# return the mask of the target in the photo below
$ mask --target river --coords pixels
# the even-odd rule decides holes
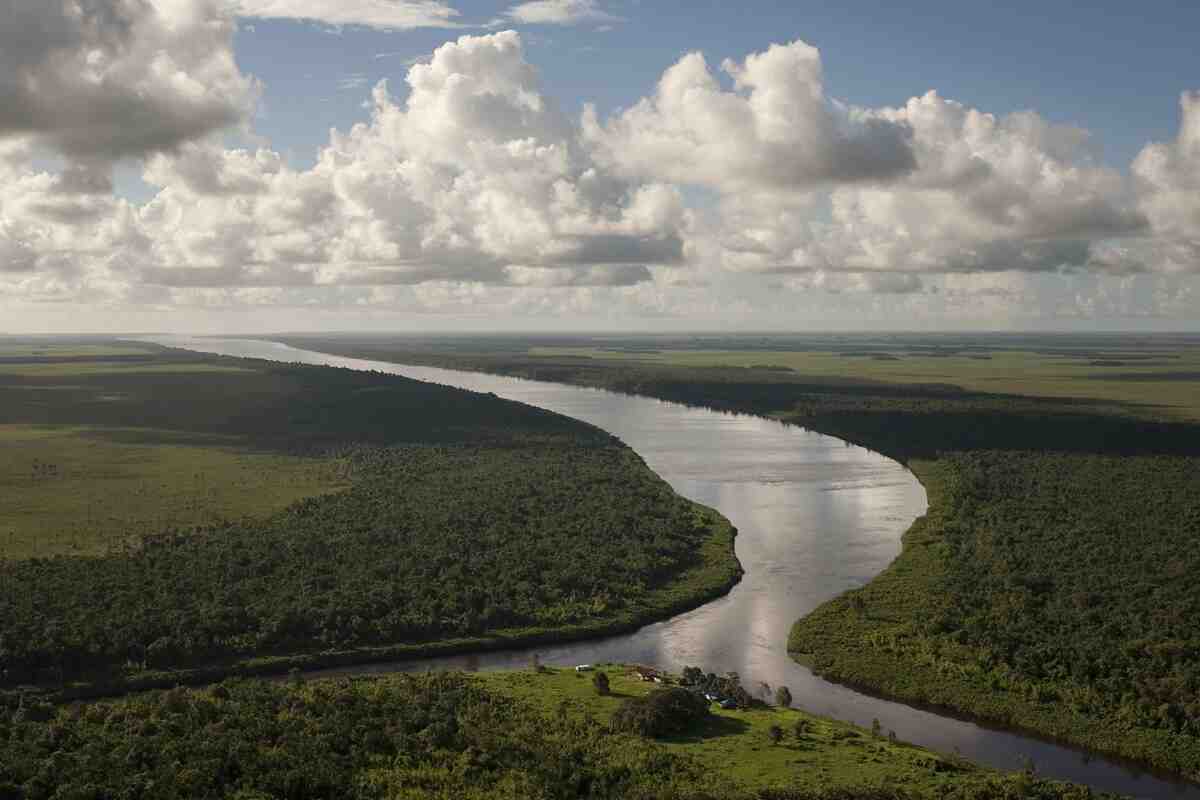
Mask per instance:
[[[474,373],[338,357],[256,340],[155,336],[160,344],[226,355],[374,370],[501,396],[589,422],[621,438],[682,495],[719,510],[737,526],[736,553],[745,570],[744,578],[728,595],[698,609],[625,635],[581,643],[535,648],[542,663],[564,665],[609,661],[642,663],[676,671],[689,664],[720,673],[736,670],[747,688],[788,686],[798,708],[870,727],[873,719],[902,739],[1001,769],[1019,769],[1031,758],[1041,775],[1089,784],[1098,789],[1144,797],[1199,798],[1200,788],[1164,779],[1077,750],[869,696],[820,679],[788,657],[785,644],[792,622],[841,592],[868,582],[898,555],[902,533],[927,509],[924,489],[907,469],[884,456],[824,435],[755,416],[728,414],[608,391]],[[354,674],[439,667],[480,669],[528,666],[535,650],[517,650],[441,659],[355,667]]]

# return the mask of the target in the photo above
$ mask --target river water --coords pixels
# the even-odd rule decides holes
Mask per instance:
[[[902,739],[999,768],[1018,769],[1031,758],[1040,774],[1089,784],[1096,788],[1143,797],[1200,798],[1200,788],[1163,779],[1061,746],[868,696],[821,679],[789,658],[785,645],[792,622],[841,592],[868,582],[899,554],[901,535],[926,508],[925,490],[905,467],[876,453],[821,434],[758,417],[722,413],[607,391],[474,373],[336,357],[258,340],[156,337],[160,344],[228,355],[379,371],[501,396],[587,421],[621,438],[682,495],[721,511],[737,528],[736,553],[746,572],[742,581],[723,599],[628,635],[566,645],[353,668],[354,674],[441,667],[479,669],[528,666],[535,651],[543,663],[562,665],[608,661],[645,663],[676,671],[690,664],[720,673],[736,670],[747,687],[788,685],[798,708],[867,726],[875,719]]]

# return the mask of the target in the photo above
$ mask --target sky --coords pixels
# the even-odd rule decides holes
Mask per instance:
[[[0,333],[119,332],[719,330],[1200,330],[1200,57],[1194,51],[1200,4],[1161,2],[952,3],[780,2],[715,3],[620,0],[0,0]]]

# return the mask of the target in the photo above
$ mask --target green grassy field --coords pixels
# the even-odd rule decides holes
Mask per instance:
[[[137,544],[143,535],[248,517],[265,517],[300,499],[346,488],[342,461],[255,451],[242,436],[99,424],[109,412],[153,403],[156,383],[122,379],[170,376],[177,384],[204,380],[208,375],[247,373],[243,367],[168,357],[158,348],[118,344],[0,342],[0,420],[0,480],[0,558],[17,559],[63,555],[95,555]],[[62,424],[53,418],[55,408],[83,424]],[[129,414],[124,423],[138,423],[137,414]]]
[[[217,437],[197,437],[193,444],[167,443],[180,438],[163,431],[164,444],[122,443],[93,428],[14,426],[0,426],[0,494],[6,499],[0,506],[0,554],[10,559],[64,555],[97,555],[128,546],[136,546],[142,536],[169,530],[189,529],[229,519],[269,516],[298,500],[346,488],[345,463],[338,459],[307,458],[240,450]],[[153,437],[153,432],[136,431],[140,438]]]
[[[925,793],[991,773],[958,759],[889,739],[886,730],[875,736],[871,731],[810,714],[802,710],[765,706],[742,710],[724,710],[714,705],[709,721],[684,735],[660,740],[668,751],[695,757],[742,790],[785,788],[801,784],[816,788],[886,785]],[[471,677],[488,688],[522,699],[547,714],[566,714],[579,719],[592,718],[606,724],[624,699],[648,694],[658,685],[640,680],[627,665],[602,664],[595,666],[610,678],[611,696],[599,696],[592,685],[592,675],[568,669],[486,672]],[[771,726],[778,726],[786,733],[778,745],[770,739]],[[802,739],[794,735],[798,721],[806,727]]]

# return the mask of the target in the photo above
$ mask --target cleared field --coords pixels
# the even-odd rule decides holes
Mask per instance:
[[[713,705],[711,719],[686,735],[659,740],[669,752],[693,757],[715,768],[741,791],[802,786],[826,788],[887,785],[924,794],[994,774],[963,761],[888,738],[888,730],[874,736],[871,731],[790,708],[758,707],[745,710],[725,710]],[[591,674],[559,669],[480,673],[472,678],[495,691],[522,699],[547,714],[565,714],[578,719],[592,718],[606,725],[624,699],[646,695],[660,686],[639,680],[627,665],[597,665],[610,678],[611,696],[599,696],[593,687]],[[779,743],[774,743],[769,733],[773,725],[785,732]],[[797,722],[806,729],[802,739],[795,736]]]

